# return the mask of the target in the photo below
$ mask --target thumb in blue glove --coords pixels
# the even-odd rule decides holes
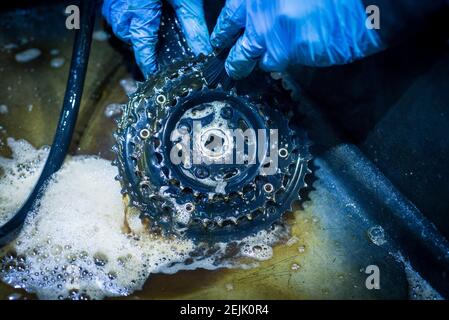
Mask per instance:
[[[238,79],[247,76],[259,61],[261,68],[267,71],[285,71],[289,65],[326,66],[348,63],[380,50],[381,46],[380,40],[375,30],[367,29],[365,25],[366,15],[365,10],[360,0],[269,0],[228,0],[219,17],[211,38],[212,45],[216,48],[223,48],[229,46],[229,39],[235,39],[244,28],[243,35],[239,37],[237,41],[231,50],[225,64],[226,71],[233,78]]]
[[[105,0],[102,7],[103,14],[106,20],[112,27],[113,32],[122,40],[132,45],[137,63],[146,78],[157,71],[157,61],[156,48],[158,40],[158,33],[160,25],[162,9],[161,0]],[[187,43],[195,55],[202,53],[209,54],[211,50],[206,22],[205,21],[202,0],[169,0],[168,2],[172,5],[183,30]]]

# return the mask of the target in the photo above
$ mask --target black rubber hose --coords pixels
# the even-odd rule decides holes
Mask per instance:
[[[61,167],[69,148],[79,109],[87,67],[93,30],[95,21],[95,11],[97,1],[89,0],[80,0],[80,29],[76,30],[68,80],[62,108],[55,135],[47,160],[40,176],[32,191],[23,205],[7,223],[0,227],[0,247],[1,247],[13,240],[21,229],[29,212],[33,211],[38,203],[39,198],[50,177]]]

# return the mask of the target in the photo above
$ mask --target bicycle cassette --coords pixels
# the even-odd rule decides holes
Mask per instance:
[[[289,95],[273,80],[266,76],[254,82],[268,81],[269,85],[262,90],[257,90],[247,82],[248,88],[225,90],[220,86],[214,87],[208,86],[202,72],[205,60],[190,62],[171,67],[139,85],[126,106],[115,133],[116,144],[113,148],[117,158],[113,163],[118,166],[119,172],[117,179],[121,182],[123,194],[129,196],[129,204],[139,209],[144,220],[148,221],[152,231],[166,234],[183,235],[196,240],[223,241],[240,238],[270,227],[281,219],[283,213],[291,209],[292,203],[299,198],[299,189],[305,185],[304,178],[308,171],[307,164],[310,159],[309,144],[303,131],[290,127],[287,115],[292,106]]]

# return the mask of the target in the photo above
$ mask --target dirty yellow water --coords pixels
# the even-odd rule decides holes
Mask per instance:
[[[150,277],[143,289],[125,298],[130,299],[324,299],[351,298],[350,294],[346,297],[343,288],[351,287],[361,281],[348,272],[348,267],[337,254],[341,249],[340,244],[327,239],[325,233],[317,219],[310,210],[299,210],[287,216],[287,220],[292,229],[291,238],[287,242],[275,246],[272,259],[261,262],[259,267],[251,269],[224,269],[212,271],[206,270],[182,271],[172,275],[155,275]],[[0,283],[0,298],[4,299],[18,292],[22,298],[35,299],[34,295],[28,294],[21,290],[16,290]]]
[[[208,271],[202,270],[181,272],[175,275],[161,275],[150,279],[142,292],[138,292],[130,298],[207,299],[321,299],[325,298],[334,299],[341,297],[341,289],[349,285],[343,282],[350,282],[351,286],[355,283],[351,276],[345,273],[345,269],[340,260],[335,254],[338,250],[338,244],[330,242],[326,239],[313,213],[308,211],[297,211],[289,216],[288,220],[292,227],[292,235],[288,242],[275,246],[273,258],[267,261],[261,262],[259,267],[247,270],[232,269],[228,270]]]

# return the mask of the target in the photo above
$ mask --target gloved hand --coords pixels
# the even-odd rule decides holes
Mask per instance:
[[[375,30],[369,29],[364,25],[367,17],[361,0],[227,0],[226,5],[222,10],[211,37],[211,45],[216,48],[224,48],[230,46],[244,27],[243,33],[232,48],[226,61],[225,66],[228,75],[236,79],[242,78],[248,75],[259,60],[261,68],[267,71],[284,71],[290,65],[325,66],[348,63],[377,51],[381,48],[380,40]]]
[[[133,45],[136,61],[146,78],[157,70],[156,51],[156,47],[158,40],[158,33],[161,17],[161,0],[104,0],[102,11],[105,18],[112,28],[116,36],[125,41]],[[208,29],[205,21],[202,0],[167,0],[173,7],[180,22],[184,35],[189,46],[195,55],[202,53],[209,54],[212,50],[210,45]]]

